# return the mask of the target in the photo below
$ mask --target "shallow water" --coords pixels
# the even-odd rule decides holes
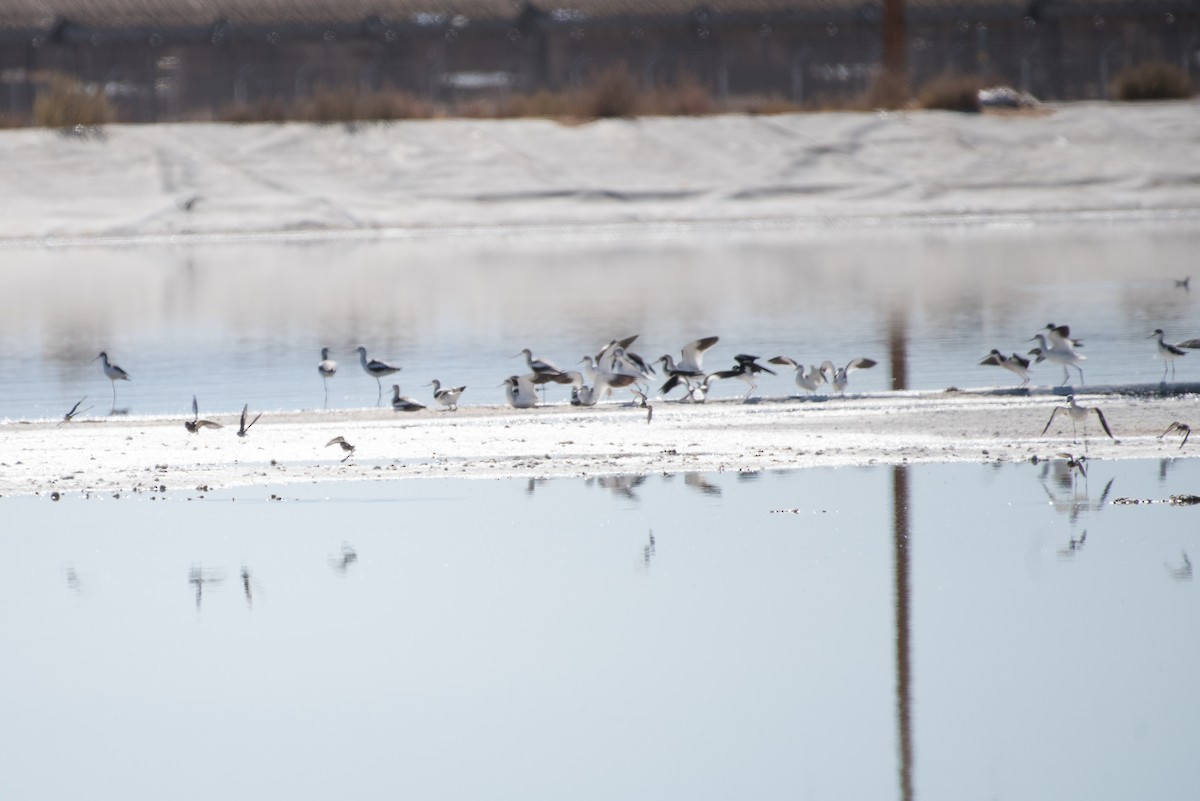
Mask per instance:
[[[0,499],[6,525],[0,537],[0,636],[6,644],[0,729],[6,792],[15,798],[173,797],[637,799],[665,798],[1185,798],[1191,795],[1200,644],[1191,632],[1200,604],[1191,572],[1198,507],[1113,505],[1116,498],[1160,499],[1200,489],[1200,462],[1162,461],[1091,462],[1086,480],[1053,463],[816,469],[796,472],[490,481],[422,480],[145,496]]]
[[[809,363],[871,357],[880,365],[852,375],[852,391],[892,389],[891,330],[907,347],[907,384],[915,389],[1015,385],[1005,370],[976,366],[990,348],[1026,352],[1029,337],[1048,322],[1067,323],[1086,344],[1085,380],[1091,384],[1157,381],[1163,369],[1147,336],[1158,326],[1174,341],[1200,336],[1194,294],[1174,285],[1190,271],[1200,244],[1200,229],[1190,223],[1077,224],[762,231],[747,225],[609,230],[311,242],[253,241],[4,250],[5,293],[0,298],[0,346],[9,380],[0,396],[0,419],[58,418],[84,395],[91,414],[190,415],[190,396],[197,394],[202,414],[230,413],[249,403],[254,410],[316,409],[326,405],[316,367],[321,346],[329,346],[341,369],[329,383],[329,408],[373,407],[372,379],[360,370],[353,347],[364,343],[371,355],[403,366],[396,378],[405,394],[428,399],[430,379],[469,386],[462,405],[502,403],[501,380],[525,368],[513,354],[523,347],[567,367],[613,338],[641,334],[634,350],[653,359],[705,334],[722,336],[704,363],[710,371],[728,367],[734,354],[789,355]],[[92,359],[103,349],[134,378],[113,388]],[[760,393],[775,397],[798,391],[788,374],[760,381]],[[1058,384],[1062,369],[1044,365],[1034,373],[1036,384]],[[713,396],[733,398],[746,390],[742,382],[725,382]],[[1184,358],[1178,378],[1195,381],[1200,372]],[[561,402],[569,394],[555,387],[548,397]]]

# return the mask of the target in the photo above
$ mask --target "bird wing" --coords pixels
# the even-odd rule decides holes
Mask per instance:
[[[193,421],[198,420],[198,405],[197,400],[194,394],[193,399],[192,406],[194,417]]]
[[[196,423],[197,427],[206,427],[210,428],[219,429],[224,427],[222,424],[211,421],[205,420],[197,420]]]
[[[681,349],[682,363],[690,363],[699,367],[704,353],[719,341],[719,336],[710,336],[689,343]]]
[[[663,395],[668,393],[677,386],[678,386],[682,378],[677,374],[671,374],[669,378],[664,383],[660,388],[659,392]]]
[[[991,353],[977,364],[981,366],[1002,366],[1003,364],[1001,355],[997,353]]]
[[[244,430],[247,430],[254,425],[261,416],[262,413],[260,411],[255,417],[248,425],[244,425]]]
[[[1100,421],[1102,427],[1105,432],[1110,438],[1116,440],[1112,433],[1103,413],[1098,407],[1092,407],[1092,409],[1096,414]]]
[[[1065,407],[1055,407],[1046,425],[1040,435],[1044,435],[1052,423],[1055,417],[1059,412],[1064,410]]]
[[[797,362],[790,358],[785,356],[778,356],[768,359],[768,362],[773,364],[790,366],[794,368],[800,366]]]
[[[878,363],[874,360],[863,357],[851,361],[847,366],[845,372],[848,373],[855,370],[871,368]]]
[[[1190,349],[1200,349],[1200,339],[1191,339],[1176,343],[1176,347]]]
[[[337,436],[326,443],[325,447],[336,444],[346,442],[342,436]]]
[[[246,424],[246,420],[248,411],[248,404],[245,404],[242,411],[240,419],[240,431],[244,432],[247,428]]]
[[[1024,369],[1028,369],[1031,363],[1030,360],[1024,358],[1015,352],[1010,355],[1010,361],[1015,362],[1020,365]]]

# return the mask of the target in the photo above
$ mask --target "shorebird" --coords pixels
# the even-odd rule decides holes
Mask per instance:
[[[104,374],[110,380],[113,390],[113,407],[115,410],[115,382],[118,380],[130,381],[131,380],[127,372],[117,365],[110,363],[106,352],[102,351],[93,361],[102,360],[102,366]]]
[[[239,429],[236,436],[243,438],[247,436],[249,428],[256,423],[261,416],[261,412],[254,417],[254,419],[247,423],[248,409],[248,403],[243,408],[241,415]]]
[[[719,336],[709,336],[689,343],[681,348],[681,359],[675,366],[677,370],[688,371],[703,374],[702,362],[705,352],[719,341]]]
[[[623,388],[628,387],[636,383],[636,377],[625,374],[610,374],[596,373],[593,385],[588,386],[583,383],[583,376],[573,371],[569,371],[565,374],[575,379],[571,395],[571,404],[577,406],[594,406],[614,388]]]
[[[1086,449],[1086,420],[1089,412],[1094,412],[1098,418],[1104,431],[1111,439],[1115,439],[1103,413],[1098,407],[1088,407],[1078,405],[1073,394],[1067,397],[1067,404],[1055,407],[1046,425],[1041,433],[1043,437],[1058,413],[1065,412],[1070,416],[1073,428],[1073,441],[1078,442],[1078,436],[1076,428],[1077,423],[1082,422],[1084,427],[1084,444]]]
[[[425,406],[409,396],[401,396],[400,391],[400,386],[394,383],[393,388],[392,406],[394,410],[408,412],[423,410]]]
[[[1043,329],[1050,342],[1069,345],[1072,348],[1079,348],[1084,346],[1082,340],[1075,339],[1070,336],[1070,327],[1065,325],[1058,326],[1053,323],[1048,323]]]
[[[1182,279],[1174,279],[1174,284],[1175,288],[1181,288],[1186,291],[1190,291],[1190,275]]]
[[[814,394],[825,381],[825,377],[819,368],[814,365],[806,366],[786,356],[778,356],[767,360],[771,364],[791,366],[795,371],[795,382],[798,387]]]
[[[535,358],[528,347],[513,355],[514,358],[523,355],[531,372],[528,378],[534,385],[543,385],[550,382],[561,383],[573,383],[572,379],[558,366],[542,358]]]
[[[706,374],[700,369],[691,367],[685,368],[676,364],[671,355],[667,354],[656,360],[664,365],[664,371],[668,377],[659,390],[660,395],[665,395],[681,384],[685,385],[687,391],[690,396],[693,390],[692,381],[702,382],[706,378]]]
[[[376,378],[379,391],[377,401],[381,400],[382,386],[380,380],[382,377],[399,372],[402,368],[395,366],[383,361],[374,359],[368,360],[365,346],[358,346],[356,350],[360,357],[360,364],[363,370],[369,375]]]
[[[1030,380],[1029,368],[1032,362],[1016,353],[1006,356],[996,349],[992,349],[987,357],[978,364],[984,366],[1000,366],[1012,372],[1023,380],[1018,386],[1026,386]]]
[[[1157,356],[1164,361],[1164,372],[1161,380],[1165,385],[1168,366],[1170,366],[1172,381],[1175,377],[1175,360],[1187,355],[1186,349],[1200,349],[1200,339],[1191,339],[1173,344],[1165,342],[1163,329],[1157,328],[1148,338],[1157,338]]]
[[[198,417],[198,402],[194,394],[192,406],[194,415],[193,420],[184,422],[185,427],[189,433],[198,433],[203,428],[211,428],[218,429],[223,428],[223,425],[209,420],[200,420]]]
[[[325,447],[338,444],[342,450],[347,455],[340,461],[344,462],[350,458],[355,452],[355,447],[349,443],[341,436],[337,436],[326,443]]]
[[[513,375],[506,379],[502,384],[506,389],[506,399],[510,406],[520,409],[536,407],[537,399],[536,388],[528,376],[517,376]]]
[[[85,397],[76,403],[68,412],[64,414],[62,421],[60,424],[72,421],[74,417],[90,409],[92,407],[82,410],[82,411],[78,409],[87,396],[83,396]]]
[[[1173,433],[1182,434],[1183,438],[1179,448],[1182,449],[1191,433],[1191,427],[1187,424],[1176,421],[1171,423],[1165,431],[1156,438],[1162,439],[1169,434]]]
[[[876,365],[876,361],[865,357],[861,357],[851,361],[844,367],[835,367],[831,361],[827,360],[822,363],[820,369],[825,378],[830,384],[833,391],[838,394],[844,394],[848,384],[849,374],[857,370],[868,369]]]
[[[653,414],[653,407],[649,402],[648,396],[646,394],[635,388],[631,388],[631,390],[638,402],[638,406],[647,410],[647,424],[650,424]]]
[[[1080,361],[1086,360],[1086,356],[1078,353],[1075,349],[1078,342],[1065,336],[1050,336],[1048,342],[1046,334],[1038,333],[1028,341],[1037,341],[1039,346],[1029,351],[1029,355],[1035,355],[1035,362],[1048,361],[1062,366],[1064,373],[1063,386],[1069,381],[1068,366],[1073,366],[1079,371],[1081,384],[1085,383],[1082,369],[1079,365]],[[1059,331],[1065,331],[1067,327],[1061,327]]]
[[[452,387],[442,388],[439,380],[435,379],[429,384],[434,388],[433,395],[436,401],[451,411],[457,411],[457,401],[466,388],[466,386]]]
[[[756,362],[759,357],[746,354],[739,354],[734,357],[736,363],[734,367],[729,370],[715,372],[706,376],[703,383],[706,391],[711,381],[737,378],[747,383],[749,388],[741,400],[746,401],[757,387],[754,375],[760,372],[765,372],[775,375],[774,371]]]
[[[325,391],[325,401],[327,405],[328,396],[327,379],[335,375],[337,368],[337,362],[333,360],[329,359],[329,348],[324,346],[321,350],[321,360],[317,367],[318,371],[322,378]]]

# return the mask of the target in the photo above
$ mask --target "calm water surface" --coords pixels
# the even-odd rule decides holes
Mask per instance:
[[[1112,505],[1117,497],[1156,499],[1200,489],[1200,461],[1092,462],[1086,481],[1059,463],[854,469],[541,481],[419,481],[233,490],[207,496],[0,499],[0,634],[8,654],[0,663],[0,747],[5,798],[578,799],[963,799],[1182,799],[1194,797],[1200,643],[1194,635],[1200,600],[1190,566],[1196,555],[1197,507]]]
[[[256,242],[5,250],[0,313],[0,350],[8,379],[0,400],[0,419],[58,418],[85,394],[94,415],[112,410],[112,388],[93,358],[104,348],[134,379],[117,387],[116,409],[140,415],[189,415],[193,392],[205,414],[239,411],[244,403],[263,410],[320,408],[326,403],[316,367],[321,346],[329,346],[342,368],[329,385],[329,408],[375,406],[377,384],[358,367],[355,345],[405,368],[396,378],[407,395],[428,398],[430,380],[469,385],[463,405],[502,403],[501,380],[525,367],[513,354],[525,346],[565,367],[617,337],[641,334],[635,350],[653,359],[705,334],[722,336],[704,364],[713,370],[730,366],[733,354],[788,355],[810,363],[873,357],[880,367],[853,375],[852,388],[872,392],[892,388],[889,331],[898,331],[907,343],[908,385],[928,389],[1015,384],[1007,371],[976,366],[990,348],[1026,352],[1030,335],[1050,321],[1069,324],[1085,342],[1087,383],[1151,382],[1162,374],[1149,333],[1161,326],[1173,341],[1200,336],[1196,294],[1174,286],[1192,270],[1200,244],[1200,227],[1190,224],[1123,223],[1026,227],[766,232],[743,227],[359,241],[339,240],[311,243]],[[760,392],[780,397],[796,390],[789,375],[761,381]],[[1062,369],[1043,366],[1034,382],[1059,384]],[[726,382],[713,395],[732,398],[745,390],[741,382]],[[1200,371],[1183,360],[1178,378],[1196,381]],[[560,387],[549,394],[552,401],[568,397]]]

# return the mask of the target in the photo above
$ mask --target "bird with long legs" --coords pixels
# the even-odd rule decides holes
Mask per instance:
[[[1031,378],[1029,371],[1031,360],[1025,358],[1016,353],[1006,356],[996,349],[992,349],[987,357],[979,362],[979,366],[1000,366],[1010,371],[1022,379],[1018,387],[1024,387],[1030,382]]]
[[[1066,385],[1070,378],[1068,366],[1074,366],[1079,373],[1081,385],[1085,383],[1083,371],[1079,363],[1087,358],[1075,350],[1075,341],[1065,337],[1052,337],[1048,339],[1047,335],[1040,332],[1027,341],[1038,341],[1038,346],[1029,351],[1029,355],[1035,355],[1035,363],[1046,361],[1062,366],[1064,374],[1064,380],[1061,385]]]
[[[321,350],[321,359],[317,367],[319,374],[322,378],[325,392],[325,404],[327,407],[328,397],[327,379],[335,375],[337,368],[337,362],[329,358],[329,348],[324,346]]]
[[[328,447],[337,444],[346,455],[341,459],[341,463],[347,461],[354,453],[356,449],[355,446],[346,441],[343,436],[337,436],[326,443],[325,447]]]
[[[1045,435],[1058,413],[1065,412],[1071,419],[1073,430],[1073,441],[1078,443],[1077,423],[1083,423],[1084,437],[1083,443],[1086,450],[1087,444],[1087,418],[1090,413],[1095,413],[1099,420],[1102,428],[1107,435],[1115,441],[1115,438],[1103,413],[1097,406],[1082,406],[1078,404],[1074,395],[1068,395],[1067,404],[1055,407],[1041,434]]]
[[[433,396],[436,402],[445,407],[450,411],[457,411],[457,401],[466,389],[466,386],[452,387],[442,387],[439,379],[433,379],[428,386],[433,386]]]
[[[399,372],[402,368],[381,360],[373,359],[368,359],[366,348],[362,346],[357,346],[356,351],[359,355],[361,368],[369,375],[376,378],[378,387],[378,393],[377,402],[381,402],[382,392],[381,378]]]
[[[723,380],[733,378],[739,379],[748,384],[748,390],[742,397],[743,402],[747,401],[757,387],[755,377],[757,373],[764,372],[775,375],[773,371],[757,362],[758,357],[747,354],[736,354],[735,359],[735,366],[729,370],[715,372],[706,376],[703,383],[706,391],[713,380]]]
[[[1165,384],[1167,380],[1167,371],[1169,366],[1171,374],[1171,379],[1175,380],[1175,361],[1187,355],[1187,349],[1200,349],[1200,339],[1191,339],[1172,344],[1164,341],[1165,335],[1163,329],[1157,328],[1147,339],[1157,339],[1157,356],[1164,361],[1164,369],[1161,383]]]
[[[1182,434],[1183,437],[1178,449],[1182,449],[1190,436],[1191,428],[1188,424],[1176,421],[1171,423],[1165,431],[1156,437],[1156,439],[1162,439],[1167,436],[1173,434]]]
[[[878,363],[874,360],[865,357],[861,357],[850,361],[845,367],[837,367],[829,360],[824,361],[820,368],[826,380],[831,386],[832,391],[837,394],[844,394],[848,385],[850,372],[872,368]]]
[[[113,409],[115,410],[116,395],[115,388],[115,382],[118,380],[130,381],[131,379],[127,372],[118,365],[110,363],[108,355],[104,350],[92,361],[102,360],[102,367],[104,374],[110,381],[113,391]]]
[[[797,386],[811,394],[815,394],[821,385],[825,383],[825,377],[820,368],[814,365],[805,366],[804,364],[786,356],[777,356],[767,360],[770,364],[789,366],[795,370],[795,382]]]
[[[202,428],[210,428],[217,429],[224,428],[222,424],[207,420],[201,420],[198,416],[198,404],[195,394],[192,402],[193,414],[193,420],[184,422],[185,427],[189,433],[198,434]]]

